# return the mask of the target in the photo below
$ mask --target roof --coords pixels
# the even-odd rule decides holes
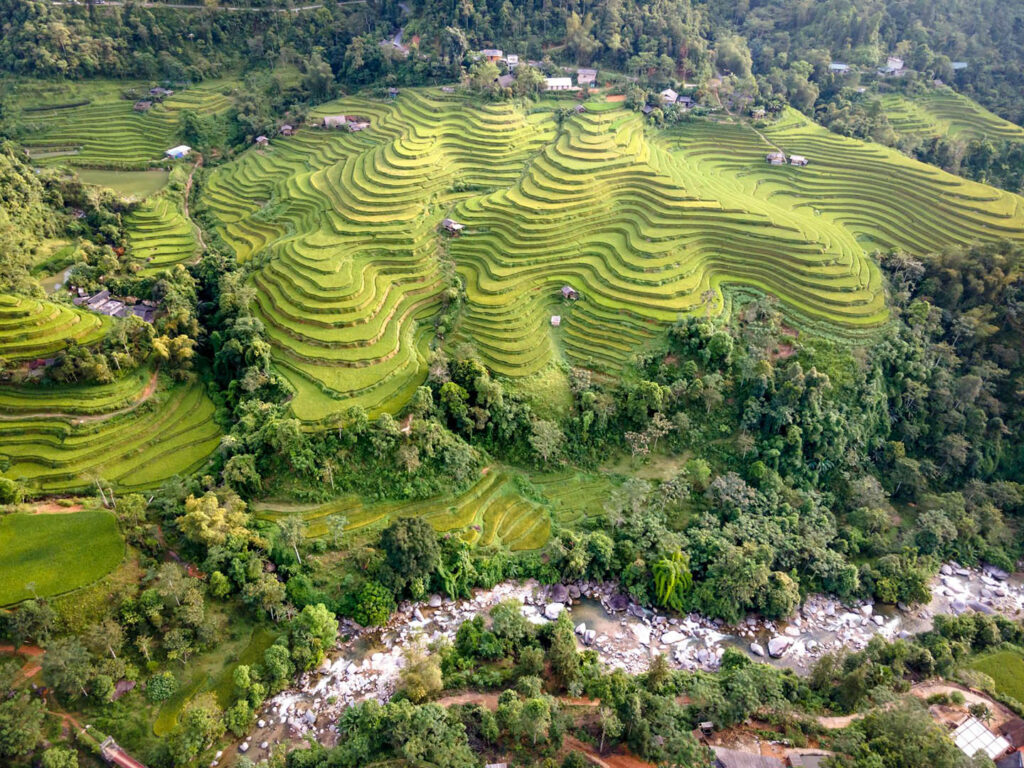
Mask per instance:
[[[184,145],[180,145],[167,150],[165,154],[173,156],[180,155],[187,155],[191,150],[190,146]]]
[[[1020,747],[1009,755],[1000,759],[995,761],[997,768],[1024,768],[1024,747]]]
[[[596,76],[598,70],[589,68],[578,68],[576,71],[578,75],[585,75]]]
[[[813,754],[789,754],[789,761],[793,768],[820,768],[824,762],[831,755],[824,753],[817,753]]]
[[[676,91],[670,88],[667,88],[660,92],[661,98],[665,100],[670,102],[674,102],[678,99],[679,95]]]
[[[547,87],[565,87],[567,88],[572,86],[572,77],[549,77],[545,79]]]
[[[269,141],[267,137],[268,136],[262,135],[256,137],[255,141],[259,143],[264,143]]]
[[[832,62],[829,66],[830,70],[835,71],[846,71],[849,69],[849,65],[841,62]]]
[[[500,58],[503,54],[503,51],[500,49],[484,49],[479,52],[484,56],[489,57],[496,57]]]
[[[507,75],[502,75],[497,78],[497,81],[500,87],[504,88],[508,88],[513,84],[515,79],[513,75],[509,74],[505,74]]]
[[[441,223],[445,228],[456,230],[460,230],[464,228],[464,225],[461,224],[450,218],[444,218]]]
[[[793,154],[789,158],[791,162],[807,162],[807,157]]]
[[[654,108],[650,105],[646,105],[640,110],[643,114],[647,115],[651,114],[654,110]]]
[[[964,61],[956,61],[951,62],[952,70],[962,70],[968,68],[968,62]]]
[[[286,124],[280,127],[282,131],[287,130],[293,130],[293,126],[289,124]]]
[[[778,158],[785,159],[784,153],[780,151],[774,151],[766,154],[766,159],[776,159]]]
[[[511,65],[519,63],[519,56],[516,54],[508,54],[505,58],[507,63]]]
[[[721,747],[712,747],[716,757],[715,767],[728,768],[786,768],[782,760],[753,753]]]
[[[951,733],[953,741],[967,756],[972,757],[980,751],[992,760],[1008,751],[1011,747],[1010,743],[1003,737],[993,733],[980,721],[973,717],[969,717]]]

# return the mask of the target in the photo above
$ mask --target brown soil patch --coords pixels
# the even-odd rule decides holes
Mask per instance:
[[[572,750],[582,753],[594,764],[602,768],[654,768],[653,764],[644,761],[631,754],[622,746],[617,747],[607,755],[600,755],[595,748],[568,734],[564,739],[564,744]]]
[[[82,511],[84,507],[82,503],[78,502],[67,506],[59,504],[53,501],[44,501],[34,504],[32,509],[31,514],[68,514]]]
[[[622,94],[618,94],[616,95],[607,95],[605,98],[606,102],[615,103],[620,103],[626,101],[626,95]]]

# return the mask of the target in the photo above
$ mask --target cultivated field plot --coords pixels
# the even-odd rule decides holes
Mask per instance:
[[[611,484],[604,478],[565,473],[541,476],[536,484],[543,494],[543,503],[523,498],[507,474],[496,469],[489,472],[467,491],[457,496],[447,496],[423,501],[363,505],[357,497],[348,497],[320,505],[302,505],[268,502],[254,505],[253,510],[258,518],[271,521],[294,515],[300,516],[306,524],[306,535],[311,538],[327,535],[330,516],[341,515],[347,519],[346,531],[352,532],[371,526],[384,526],[397,517],[422,517],[438,531],[455,533],[471,544],[482,546],[501,546],[516,552],[537,549],[547,543],[554,520],[565,525],[578,522],[589,512],[601,510],[601,500],[608,492]]]
[[[133,100],[123,98],[123,92],[133,86],[138,93],[147,93],[149,83],[97,81],[58,91],[53,84],[25,81],[18,84],[17,92],[23,95],[20,120],[29,128],[23,142],[37,163],[113,169],[143,169],[164,160],[163,151],[179,143],[179,115],[185,108],[206,115],[227,111],[231,100],[222,93],[235,85],[230,81],[209,81],[200,85],[177,91],[145,112],[135,111]]]
[[[109,384],[83,387],[55,387],[29,386],[0,388],[0,475],[23,482],[34,493],[60,493],[91,488],[96,477],[123,490],[151,488],[177,474],[186,474],[200,468],[220,442],[220,431],[213,419],[214,407],[200,383],[157,386],[157,378],[149,370]]]
[[[183,214],[183,192],[172,187],[146,200],[134,211],[124,218],[132,248],[132,255],[142,268],[142,275],[160,272],[176,264],[192,260],[198,253],[198,245],[193,225]],[[171,177],[172,182],[183,182],[186,175],[184,168],[174,168]]]
[[[92,583],[116,568],[123,558],[125,547],[113,514],[105,510],[88,510],[67,514],[38,514],[16,513],[0,517],[0,607],[36,596],[41,598],[64,593]]]
[[[978,658],[970,664],[971,668],[989,675],[995,682],[997,692],[1003,695],[1010,696],[1020,702],[1024,702],[1024,654],[1017,650],[1006,649]]]
[[[909,97],[897,93],[883,94],[880,99],[884,112],[898,133],[926,136],[951,136],[962,140],[983,139],[1024,142],[1024,128],[1008,121],[990,112],[972,100],[945,86]]]
[[[85,346],[101,340],[110,326],[110,318],[70,306],[38,299],[0,294],[0,358],[13,361],[51,357],[73,342]]]
[[[370,123],[360,132],[306,127],[215,170],[206,188],[207,201],[219,219],[219,231],[241,260],[254,262],[258,311],[269,331],[275,364],[297,389],[292,411],[306,423],[324,422],[356,404],[372,413],[399,411],[424,377],[424,360],[443,291],[445,263],[453,263],[466,288],[467,302],[453,341],[471,341],[494,372],[512,377],[532,376],[559,360],[614,374],[669,323],[686,314],[723,311],[722,287],[742,287],[776,295],[803,321],[852,338],[870,333],[888,319],[882,279],[870,251],[898,247],[920,254],[954,244],[1024,236],[1022,198],[943,173],[884,148],[834,136],[791,110],[761,134],[745,123],[697,121],[659,132],[616,104],[596,104],[559,122],[544,108],[527,115],[513,104],[477,106],[432,89],[405,90],[393,101],[350,98],[318,107],[313,119],[342,114]],[[764,155],[776,148],[811,159],[808,167],[768,167]],[[449,216],[466,227],[455,237],[439,234],[439,222]],[[561,289],[566,283],[581,293],[580,301],[563,301]]]

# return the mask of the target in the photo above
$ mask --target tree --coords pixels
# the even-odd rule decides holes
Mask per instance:
[[[0,699],[0,757],[9,758],[13,761],[27,756],[34,750],[42,735],[42,726],[45,715],[45,706],[42,700],[30,697],[24,692],[16,691],[12,694]],[[14,664],[10,670],[14,672]]]
[[[185,536],[194,542],[203,544],[206,548],[225,545],[230,538],[245,542],[251,537],[247,527],[248,519],[244,502],[236,496],[231,496],[223,506],[215,493],[209,492],[198,499],[191,495],[185,501],[185,513],[176,519],[176,524]]]
[[[24,498],[24,490],[16,481],[6,478],[0,478],[0,504],[12,504],[10,505],[20,504]]]
[[[338,547],[342,542],[348,523],[348,517],[341,513],[337,513],[328,517],[327,521],[328,531],[333,546]]]
[[[527,736],[535,746],[541,738],[546,738],[552,723],[551,705],[545,697],[531,698],[524,703],[520,717],[520,732]]]
[[[398,519],[382,532],[380,543],[392,580],[400,589],[417,580],[426,581],[435,570],[440,562],[440,550],[436,534],[429,524],[419,517]]]
[[[543,464],[545,464],[561,455],[564,448],[565,437],[561,427],[553,421],[545,420],[535,420],[531,426],[530,444]]]
[[[315,605],[306,605],[298,615],[292,620],[289,632],[292,659],[300,670],[305,671],[312,669],[323,660],[326,650],[334,645],[337,638],[338,623],[333,613],[327,609],[322,602]]]
[[[304,539],[305,535],[305,524],[299,516],[295,515],[290,515],[279,521],[279,526],[284,543],[292,548],[300,565],[302,562],[298,546]]]
[[[176,727],[167,738],[167,747],[175,766],[193,766],[199,756],[213,741],[224,733],[225,727],[221,711],[217,705],[214,694],[206,694],[196,698],[187,708]]]
[[[92,670],[92,662],[89,654],[84,645],[75,637],[58,638],[49,647],[42,661],[42,672],[47,684],[60,693],[69,696],[86,695],[86,683],[90,678]]]
[[[42,768],[78,768],[78,757],[76,752],[72,749],[64,747],[51,747],[43,752],[41,763]]]
[[[395,608],[394,596],[386,587],[375,581],[367,581],[357,594],[356,605],[352,615],[355,621],[365,627],[372,626],[384,626]]]
[[[621,736],[624,726],[617,716],[614,710],[608,707],[603,706],[600,708],[599,719],[601,730],[601,737],[599,747],[599,752],[603,752],[606,739],[610,739],[614,740]]]
[[[170,671],[165,671],[156,674],[150,677],[146,684],[146,696],[149,701],[156,703],[165,701],[175,694],[178,687],[177,681],[174,675]]]
[[[418,703],[438,694],[443,689],[443,685],[439,655],[425,653],[423,648],[416,643],[407,647],[405,654],[405,665],[400,672],[399,681],[399,688],[411,701]]]
[[[17,649],[27,642],[46,643],[54,628],[57,619],[56,612],[45,602],[33,599],[24,602],[19,607],[6,617],[6,630]]]

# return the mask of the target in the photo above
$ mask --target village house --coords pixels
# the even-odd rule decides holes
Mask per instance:
[[[794,166],[804,166],[808,165],[809,160],[805,157],[800,155],[791,155],[789,159],[790,164]]]
[[[654,109],[651,105],[645,104],[641,111],[646,117],[653,113]]]
[[[444,218],[441,223],[442,227],[451,234],[456,235],[464,229],[464,225],[450,218]]]
[[[149,100],[140,100],[135,102],[133,109],[138,112],[145,112],[152,108],[153,102]]]
[[[896,57],[888,57],[885,66],[879,69],[879,74],[888,75],[897,75],[901,74],[904,68],[904,62],[902,58]]]
[[[774,151],[766,154],[766,160],[769,164],[777,166],[786,164],[786,157],[782,151]]]
[[[850,68],[848,64],[840,62],[832,62],[829,66],[830,71],[839,74],[846,74],[849,72]]]
[[[515,67],[519,65],[519,56],[515,54],[509,54],[505,56],[504,60],[510,69],[514,69]]]
[[[186,145],[180,145],[164,151],[166,156],[172,159],[182,159],[188,156],[192,149]]]
[[[586,85],[590,86],[595,84],[597,71],[595,69],[581,68],[576,69],[577,79],[577,83],[581,86]]]
[[[451,94],[455,93],[455,88],[452,86],[442,86],[441,89],[442,92],[447,94]]]
[[[766,115],[766,109],[762,107],[758,107],[751,109],[751,116],[755,119],[763,119]]]
[[[292,136],[294,132],[293,126],[289,124],[284,124],[280,129],[280,134],[284,136]]]
[[[547,77],[545,80],[545,91],[564,91],[573,90],[572,77]]]
[[[677,105],[681,107],[684,111],[692,108],[697,105],[693,98],[689,96],[680,96],[677,100]]]
[[[269,145],[269,139],[265,135],[261,135],[255,138],[255,144],[259,147],[264,148]]]
[[[399,94],[399,89],[395,87],[390,87],[387,92],[390,99],[396,99]]]
[[[670,88],[667,88],[660,92],[659,96],[664,104],[675,104],[679,98],[679,94],[674,90]]]
[[[969,63],[965,61],[955,61],[951,62],[951,66],[954,71],[959,71],[967,69]]]
[[[345,115],[331,115],[323,117],[322,124],[324,128],[338,128],[346,126],[348,122],[348,117]]]
[[[156,313],[156,306],[151,302],[145,302],[141,304],[128,304],[136,300],[132,299],[125,301],[112,298],[108,289],[104,289],[90,296],[84,289],[78,289],[77,296],[72,300],[75,305],[97,313],[109,316],[122,318],[134,315],[148,323],[152,323]]]
[[[370,124],[368,121],[353,117],[350,117],[347,123],[347,127],[350,132],[358,132],[368,129]]]
[[[507,88],[511,87],[514,83],[515,79],[513,75],[509,74],[505,74],[498,77],[496,81],[501,88]]]
[[[1002,758],[995,760],[996,768],[1024,768],[1024,746],[1017,748],[1014,752]]]
[[[173,90],[169,90],[162,87],[156,87],[149,90],[150,95],[158,99],[162,99],[173,94],[174,92]]]
[[[579,299],[580,295],[578,291],[569,285],[564,285],[561,290],[563,298],[574,301]]]
[[[573,109],[574,113],[579,114],[587,112],[586,106],[582,104],[577,104]]]
[[[493,63],[501,60],[503,56],[503,51],[499,49],[484,49],[479,52],[486,60]]]

